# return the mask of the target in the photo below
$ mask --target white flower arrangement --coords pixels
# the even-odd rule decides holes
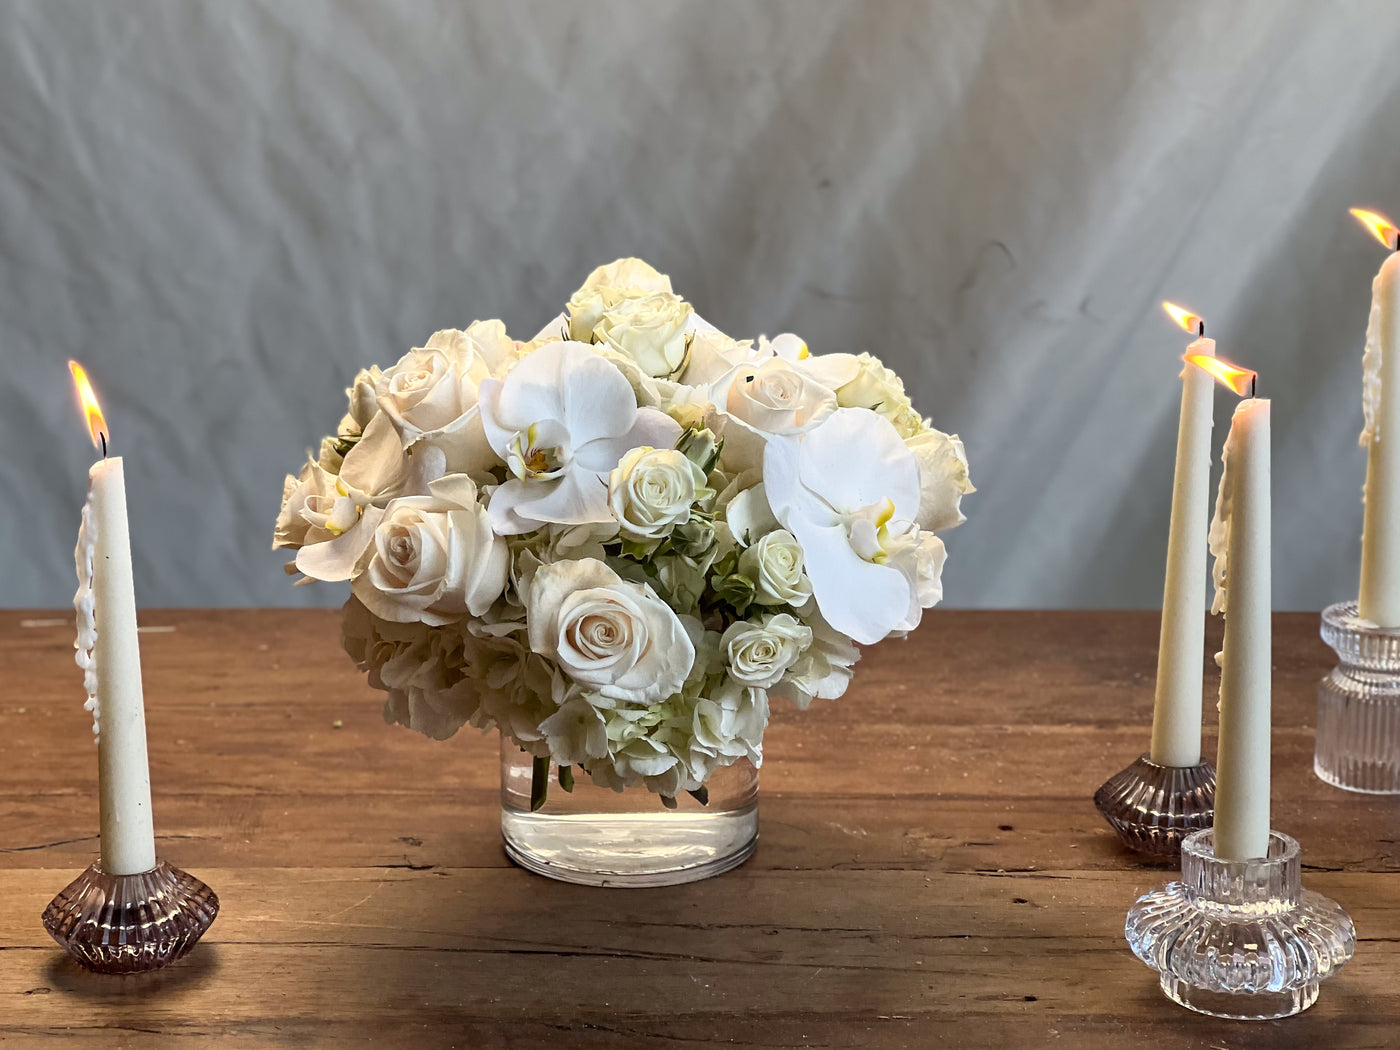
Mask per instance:
[[[639,259],[624,259],[594,271],[560,316],[528,344],[513,341],[499,320],[436,333],[389,368],[362,370],[348,389],[349,411],[297,477],[287,477],[273,546],[297,551],[291,570],[311,580],[352,582],[343,620],[345,647],[375,687],[388,691],[384,718],[443,740],[466,724],[498,729],[571,785],[574,767],[612,789],[644,785],[667,801],[683,790],[699,794],[713,770],[746,758],[759,765],[771,697],[787,698],[799,707],[843,695],[862,645],[912,630],[940,596],[945,547],[936,533],[962,523],[960,497],[972,491],[963,444],[914,412],[899,377],[871,354],[812,354],[796,335],[736,341],[701,320],[661,274]]]

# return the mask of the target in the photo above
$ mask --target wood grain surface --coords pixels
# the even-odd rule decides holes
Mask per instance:
[[[1358,925],[1358,953],[1307,1014],[1285,1021],[1251,1025],[1197,1017],[1166,1001],[1123,942],[1123,917],[1135,897],[1175,874],[1125,853],[1091,806],[1092,791],[1147,746],[1157,634],[1156,614],[1112,612],[933,612],[912,638],[868,650],[848,696],[801,713],[776,704],[762,773],[761,840],[755,858],[732,874],[684,887],[626,891],[565,886],[511,867],[499,844],[496,740],[469,730],[442,744],[381,722],[381,703],[340,651],[334,611],[145,611],[143,645],[158,852],[219,892],[222,914],[195,952],[165,972],[111,979],[84,973],[51,942],[38,920],[43,907],[97,852],[96,758],[73,655],[69,615],[0,611],[0,661],[10,685],[0,695],[0,1045],[148,1046],[659,1047],[932,1047],[1395,1048],[1400,1041],[1400,804],[1327,788],[1311,772],[1316,683],[1331,664],[1312,613],[1276,617],[1273,825],[1301,840],[1306,884],[1344,903]]]

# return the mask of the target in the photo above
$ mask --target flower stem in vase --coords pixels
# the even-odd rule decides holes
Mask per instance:
[[[549,757],[535,757],[533,761],[530,806],[531,812],[536,812],[543,808],[547,801],[550,761]]]
[[[562,790],[571,793],[574,787],[574,777],[571,765],[560,765],[558,772],[558,782]]]

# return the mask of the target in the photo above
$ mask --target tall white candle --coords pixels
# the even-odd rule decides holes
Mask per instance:
[[[1271,642],[1271,582],[1270,401],[1250,398],[1237,406],[1222,457],[1224,465],[1210,543],[1215,556],[1216,599],[1213,608],[1226,616],[1221,655],[1220,715],[1214,829],[1216,856],[1235,861],[1267,856],[1270,827]]]
[[[74,603],[78,615],[77,662],[83,669],[98,745],[101,841],[101,866],[108,874],[131,875],[151,870],[156,864],[147,755],[143,696],[123,462],[120,457],[102,459],[90,469],[88,498],[84,508],[76,555],[79,584]],[[106,447],[106,426],[81,366],[70,362],[95,441]]]
[[[1400,627],[1400,380],[1395,379],[1400,370],[1400,252],[1392,252],[1383,264],[1373,284],[1373,296],[1364,357],[1364,407],[1366,423],[1360,441],[1369,451],[1364,496],[1364,521],[1358,613],[1361,618],[1385,627]]]
[[[1162,613],[1150,758],[1160,766],[1189,767],[1200,762],[1203,677],[1206,548],[1209,507],[1210,436],[1215,382],[1212,377],[1196,365],[1187,362],[1181,375],[1182,393]],[[1215,356],[1215,341],[1202,336],[1188,345],[1187,355]]]

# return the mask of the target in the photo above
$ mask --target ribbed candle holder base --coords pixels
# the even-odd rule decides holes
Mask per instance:
[[[1314,769],[1320,780],[1350,791],[1374,794],[1400,794],[1400,629],[1379,627],[1358,617],[1356,601],[1331,605],[1322,613],[1321,637],[1337,653],[1340,662],[1319,685]]]
[[[145,873],[126,876],[109,875],[95,862],[49,904],[41,919],[55,941],[87,969],[106,974],[128,974],[155,970],[185,955],[214,921],[220,906],[216,894],[200,880],[159,860],[156,867]]]
[[[1301,887],[1300,849],[1295,839],[1272,831],[1267,858],[1242,861],[1221,860],[1214,855],[1213,829],[1189,835],[1182,848],[1182,879],[1140,897],[1128,912],[1124,933],[1135,955],[1159,974],[1161,988],[1167,997],[1193,1011],[1231,1019],[1262,1020],[1291,1016],[1311,1006],[1318,996],[1320,982],[1336,973],[1355,953],[1355,932],[1350,916],[1334,901]]]
[[[1144,754],[1109,780],[1095,793],[1094,804],[1125,845],[1133,850],[1158,859],[1170,859],[1179,855],[1183,840],[1192,832],[1212,826],[1216,775],[1214,765],[1204,760],[1192,767],[1159,766]]]

